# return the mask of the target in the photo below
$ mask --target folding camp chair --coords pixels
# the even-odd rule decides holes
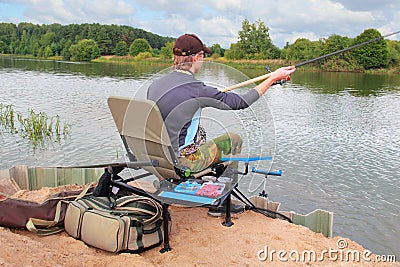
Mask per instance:
[[[153,101],[141,99],[133,99],[124,97],[110,96],[108,100],[108,104],[118,130],[127,151],[130,163],[120,166],[110,166],[108,171],[112,174],[111,185],[137,194],[149,196],[159,202],[163,206],[164,229],[164,247],[161,252],[170,251],[168,227],[169,216],[168,209],[169,205],[198,206],[218,206],[225,202],[226,207],[224,225],[229,226],[233,225],[230,212],[231,196],[232,191],[237,188],[237,174],[235,179],[230,178],[221,191],[214,195],[198,195],[182,190],[182,186],[190,191],[189,186],[204,182],[201,179],[215,177],[214,181],[223,174],[229,164],[235,161],[241,161],[237,157],[227,158],[221,163],[212,166],[198,173],[192,173],[184,166],[179,166],[176,156],[159,110]],[[143,190],[128,183],[148,176],[158,177],[157,182],[152,192]],[[147,172],[127,179],[122,179],[117,175],[122,169],[128,166],[135,162],[134,167],[143,169]],[[248,162],[252,159],[246,158],[246,172],[241,174],[247,174]]]

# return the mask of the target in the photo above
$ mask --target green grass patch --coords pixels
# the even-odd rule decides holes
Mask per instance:
[[[12,104],[6,105],[0,103],[0,133],[5,132],[19,135],[23,138],[29,140],[33,146],[34,150],[38,148],[44,148],[47,142],[52,141],[59,142],[69,136],[71,127],[68,123],[62,123],[59,115],[54,116],[50,116],[43,112],[36,112],[32,109],[29,109],[26,115],[16,111],[15,112]]]

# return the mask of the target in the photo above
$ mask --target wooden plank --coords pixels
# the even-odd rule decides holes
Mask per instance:
[[[29,177],[31,182],[32,186],[31,190],[40,189],[44,187],[55,187],[56,185],[57,176],[57,172],[56,168],[35,167],[36,173],[35,171],[36,176]]]
[[[320,210],[316,210],[306,215],[297,214],[296,212],[279,211],[280,203],[278,202],[273,202],[266,198],[258,196],[253,196],[248,199],[257,207],[262,208],[281,213],[291,219],[294,224],[301,225],[306,227],[317,233],[321,233],[327,237],[332,237],[333,219],[333,213],[328,211]]]
[[[21,165],[17,166],[10,168],[9,172],[10,176],[9,177],[14,179],[21,189],[25,189],[29,190],[29,184],[28,171],[28,167],[25,165]]]
[[[28,185],[27,190],[33,190],[31,189],[36,187],[37,180],[36,177],[36,168],[34,167],[29,167],[28,170]]]
[[[96,182],[98,182],[99,179],[104,172],[104,168],[89,168],[85,169],[85,184]]]
[[[14,194],[21,189],[17,184],[13,178],[2,178],[4,179],[0,179],[0,193],[2,193],[8,195],[12,195]]]
[[[56,186],[60,186],[65,185],[65,173],[63,169],[56,168],[55,170],[56,174],[56,181],[55,179]]]
[[[10,175],[10,170],[8,169],[2,169],[4,170],[0,170],[0,179],[7,178],[11,178]]]
[[[258,196],[253,196],[249,198],[249,199],[254,206],[261,208],[266,209],[277,212],[279,209],[281,203],[269,201],[269,199],[264,197]]]
[[[60,185],[74,184],[71,180],[72,177],[71,172],[72,174],[71,169],[68,169],[61,168],[57,169],[57,184]]]
[[[293,213],[292,218],[293,223],[300,225],[302,225],[310,229],[315,232],[320,233],[327,237],[332,237],[333,219],[333,213],[328,211],[320,210],[318,209],[306,215],[302,215],[295,213]]]
[[[77,184],[81,185],[85,184],[85,176],[82,168],[72,168],[71,171],[71,179]]]
[[[94,169],[89,168],[85,168],[84,170],[85,184],[87,183],[91,183],[93,180],[94,175],[95,177],[95,169],[93,168]]]

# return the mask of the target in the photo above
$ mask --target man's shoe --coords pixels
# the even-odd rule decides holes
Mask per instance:
[[[226,205],[224,204],[223,206],[217,207],[210,207],[208,213],[208,215],[215,217],[220,217],[225,215],[226,211]],[[239,214],[243,212],[244,212],[245,209],[243,205],[231,203],[230,210],[231,214]]]

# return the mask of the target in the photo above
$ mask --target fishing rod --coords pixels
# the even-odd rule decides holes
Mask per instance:
[[[347,48],[336,51],[319,57],[309,60],[299,63],[295,65],[296,68],[301,66],[315,62],[325,58],[333,56],[341,53],[346,52],[353,49],[366,45],[370,43],[375,42],[390,36],[400,33],[400,31],[398,31],[382,36],[363,42],[359,44],[354,45]]]
[[[295,65],[296,68],[299,67],[327,58],[341,53],[346,52],[351,50],[380,40],[396,34],[400,33],[400,31],[397,31],[392,33],[375,38],[343,49],[324,55],[320,56],[316,58],[312,59],[299,63]],[[224,89],[223,92],[227,92],[247,85],[264,80],[270,77],[272,73],[273,72],[269,72],[269,73],[253,78]],[[280,84],[284,83],[284,81],[279,81],[278,84]]]
[[[143,161],[125,162],[116,162],[101,164],[85,165],[81,165],[61,166],[55,166],[58,169],[79,168],[95,168],[116,167],[125,167],[133,169],[137,169],[143,166],[152,166],[156,167],[160,165],[159,164],[158,160],[151,160],[147,161]],[[41,166],[44,168],[54,168],[55,167],[54,166]]]

